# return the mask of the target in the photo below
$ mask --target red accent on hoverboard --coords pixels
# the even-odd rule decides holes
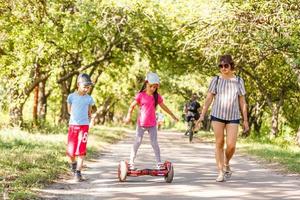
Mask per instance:
[[[164,169],[142,169],[130,170],[128,167],[128,162],[126,161],[120,161],[118,168],[118,175],[119,181],[123,182],[125,181],[127,176],[131,176],[134,177],[146,175],[155,176],[162,176],[164,177],[166,182],[169,183],[171,183],[173,179],[174,174],[174,170],[171,162],[167,161],[165,161],[164,165]]]
[[[159,170],[157,169],[143,169],[141,170],[129,170],[127,174],[129,176],[141,176],[145,175],[156,176],[166,176],[168,174],[168,170],[166,169]]]

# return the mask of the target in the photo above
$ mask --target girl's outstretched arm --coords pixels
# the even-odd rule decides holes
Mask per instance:
[[[178,119],[166,105],[162,102],[162,103],[159,104],[161,108],[171,116],[175,121],[180,121]]]
[[[125,123],[129,123],[131,119],[132,113],[136,105],[138,104],[136,100],[134,100],[131,104],[128,111],[127,115],[124,121]]]

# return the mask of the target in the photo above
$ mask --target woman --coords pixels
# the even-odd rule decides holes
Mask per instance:
[[[217,182],[224,182],[224,176],[229,178],[232,173],[229,163],[235,151],[238,131],[238,127],[240,122],[240,109],[243,117],[243,128],[245,132],[249,130],[247,115],[247,107],[245,99],[245,91],[244,82],[241,78],[234,75],[234,64],[231,55],[224,55],[220,57],[220,62],[219,67],[221,74],[215,77],[211,80],[206,99],[199,119],[197,122],[203,121],[206,113],[213,100],[214,100],[211,113],[211,122],[215,137],[216,144],[215,145],[215,157],[219,175],[216,179]],[[225,156],[224,153],[224,145],[225,141],[224,136],[226,130],[226,143]]]

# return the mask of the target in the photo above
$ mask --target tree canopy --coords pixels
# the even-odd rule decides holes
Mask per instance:
[[[32,119],[37,123],[54,120],[56,124],[68,121],[66,102],[67,95],[75,90],[77,75],[83,72],[90,74],[95,84],[91,93],[95,97],[97,109],[93,123],[117,122],[121,120],[127,109],[130,101],[143,83],[146,72],[156,71],[162,79],[160,90],[172,104],[177,113],[181,113],[181,106],[194,92],[204,98],[211,75],[218,75],[217,64],[219,56],[223,54],[231,54],[234,58],[237,67],[236,74],[245,80],[250,123],[254,134],[259,135],[262,126],[268,126],[272,137],[278,136],[281,123],[291,128],[293,137],[299,132],[300,116],[300,89],[300,9],[297,1],[283,0],[278,1],[182,0],[167,0],[163,1],[151,0],[134,1],[116,0],[89,1],[63,0],[5,0],[0,2],[0,87],[0,110],[9,114],[10,123],[21,127],[24,122],[24,106],[33,107]]]

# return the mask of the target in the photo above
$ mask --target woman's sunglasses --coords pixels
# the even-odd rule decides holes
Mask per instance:
[[[230,67],[230,64],[222,64],[224,65],[220,64],[219,63],[219,68],[225,68],[225,69]]]

